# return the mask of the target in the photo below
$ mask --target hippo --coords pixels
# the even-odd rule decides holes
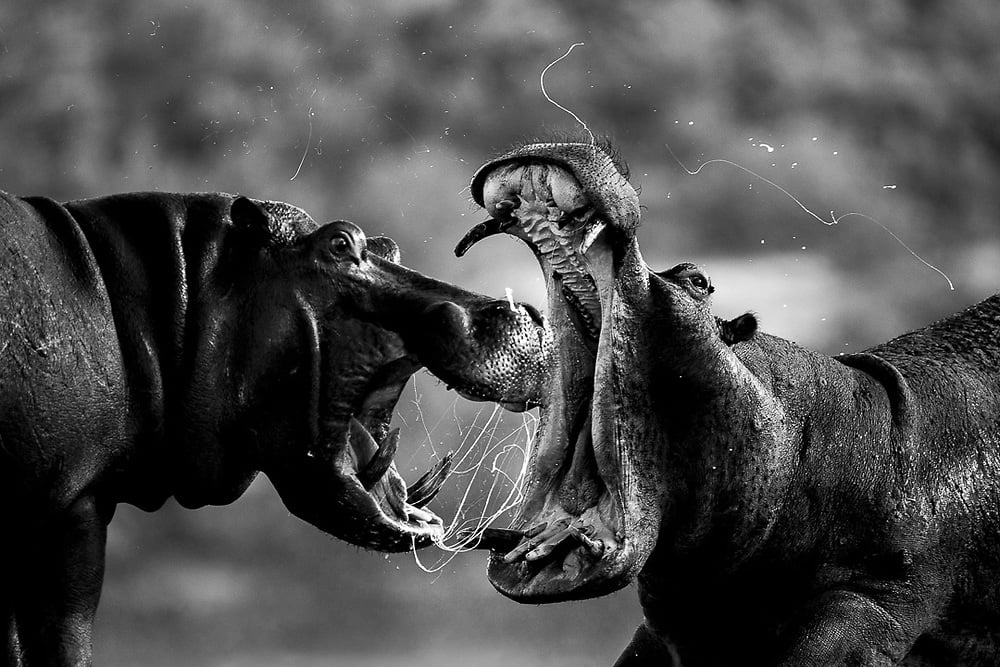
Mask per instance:
[[[106,528],[119,502],[153,512],[172,496],[185,508],[232,503],[262,471],[291,513],[331,535],[366,548],[394,552],[428,545],[443,533],[442,520],[425,508],[450,471],[447,456],[408,488],[392,464],[400,433],[388,427],[398,396],[425,359],[445,377],[474,357],[483,372],[465,371],[455,388],[467,395],[526,407],[538,398],[509,388],[503,397],[493,392],[509,373],[489,362],[540,354],[539,314],[533,309],[467,292],[399,266],[399,250],[390,238],[367,238],[359,226],[343,220],[320,225],[294,205],[221,194],[132,193],[61,203],[42,197],[19,198],[0,192],[0,518],[6,538],[0,554],[0,608],[6,665],[90,665],[91,627],[101,590]]]
[[[500,593],[524,604],[600,597],[635,581],[645,618],[615,665],[622,667],[661,665],[1000,665],[1000,310],[1000,296],[860,353],[829,357],[761,331],[752,312],[727,321],[712,315],[713,285],[703,269],[687,261],[660,273],[645,265],[635,237],[640,218],[639,200],[619,159],[601,144],[539,142],[521,146],[485,164],[473,177],[471,195],[491,216],[468,233],[455,250],[461,256],[483,238],[506,233],[525,241],[539,260],[547,287],[546,354],[526,376],[542,378],[539,428],[518,513],[509,529],[493,529],[478,545],[490,549],[488,578]]]

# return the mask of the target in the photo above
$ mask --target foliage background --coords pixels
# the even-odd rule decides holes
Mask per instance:
[[[533,259],[511,239],[490,239],[460,262],[450,254],[455,241],[480,218],[465,189],[472,172],[487,157],[523,137],[579,128],[539,93],[539,72],[576,41],[586,44],[550,70],[548,93],[616,142],[630,163],[646,209],[641,238],[648,261],[657,268],[692,259],[706,265],[718,289],[716,310],[727,317],[752,308],[768,331],[832,353],[857,350],[963,307],[993,292],[1000,283],[1000,77],[1000,6],[991,0],[701,1],[603,3],[587,0],[464,2],[449,0],[162,1],[38,0],[0,3],[0,188],[67,199],[130,190],[221,190],[298,203],[319,219],[348,218],[400,242],[407,265],[482,292],[544,303]],[[408,555],[384,558],[335,542],[289,516],[263,478],[234,506],[187,512],[172,504],[152,516],[124,506],[112,526],[107,582],[97,628],[97,662],[106,665],[610,665],[641,616],[632,591],[589,602],[546,607],[518,606],[494,593],[484,578],[482,553],[460,555],[435,576],[422,573]],[[449,447],[457,437],[452,410],[467,424],[478,411],[422,376],[399,415],[412,448],[401,461],[410,480],[426,463],[428,447]],[[822,217],[859,210],[877,219],[926,260],[949,274],[955,290],[878,226],[856,216],[826,227],[761,179],[717,162],[689,177],[665,147],[691,170],[710,158],[729,158],[780,184]],[[436,508],[447,513],[455,492]]]

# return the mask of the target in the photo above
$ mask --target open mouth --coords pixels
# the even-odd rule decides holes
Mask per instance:
[[[411,485],[407,487],[393,464],[399,442],[399,428],[389,428],[393,412],[400,395],[408,380],[421,365],[405,356],[382,368],[370,384],[371,389],[358,405],[356,413],[350,417],[348,432],[349,446],[346,450],[348,469],[377,505],[384,519],[417,536],[433,536],[442,530],[442,520],[424,508],[439,492],[451,469],[451,454],[447,455]]]
[[[389,428],[395,406],[408,380],[422,366],[412,356],[400,356],[392,360],[383,360],[377,368],[352,366],[354,373],[337,372],[333,375],[344,380],[328,402],[334,406],[318,426],[317,446],[290,468],[276,470],[272,478],[287,507],[296,515],[329,533],[362,547],[386,551],[403,551],[428,545],[444,533],[443,521],[426,507],[442,487],[451,470],[451,455],[444,457],[408,487],[393,463],[399,443],[399,428]],[[344,355],[358,362],[362,354]],[[353,388],[345,389],[344,384],[354,384]]]
[[[523,239],[535,254],[545,277],[553,348],[543,399],[539,431],[525,490],[525,500],[511,530],[494,530],[484,536],[481,546],[492,549],[489,573],[492,584],[507,596],[524,601],[541,602],[591,597],[614,591],[628,583],[652,549],[650,523],[659,510],[649,511],[650,495],[639,491],[641,472],[633,453],[641,434],[631,434],[619,418],[628,379],[620,372],[630,344],[616,330],[622,315],[618,285],[622,256],[637,220],[638,207],[624,206],[609,197],[597,200],[577,178],[572,162],[551,158],[544,144],[526,147],[524,154],[492,162],[473,179],[473,195],[492,217],[469,232],[455,251],[461,255],[483,237],[502,232]],[[602,193],[617,188],[636,195],[618,171],[601,179]],[[594,146],[578,144],[589,164],[602,159],[604,166],[615,169],[608,156]]]

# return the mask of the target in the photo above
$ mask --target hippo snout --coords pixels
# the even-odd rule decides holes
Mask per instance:
[[[548,334],[544,319],[536,309],[528,305],[501,300],[463,304],[445,300],[430,304],[414,321],[411,334],[404,337],[408,345],[433,374],[470,399],[500,402],[512,409],[525,409],[539,405],[548,348]]]

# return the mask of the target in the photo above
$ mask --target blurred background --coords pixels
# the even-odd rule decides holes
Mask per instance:
[[[967,306],[1000,288],[1000,6],[992,0],[776,1],[657,2],[390,0],[209,1],[36,0],[0,3],[0,189],[69,199],[133,190],[224,191],[297,203],[318,219],[346,218],[398,240],[408,266],[481,292],[544,304],[541,282],[531,254],[511,238],[491,238],[457,261],[452,246],[482,215],[470,201],[467,184],[476,166],[519,139],[580,130],[575,120],[542,97],[539,73],[575,42],[585,43],[547,73],[547,93],[619,146],[645,207],[640,239],[649,264],[660,269],[688,259],[705,265],[717,288],[716,311],[724,317],[755,310],[765,330],[830,353],[856,351]],[[633,589],[587,602],[542,607],[517,605],[495,594],[484,577],[485,555],[421,552],[426,574],[409,553],[386,558],[336,542],[290,516],[263,477],[233,506],[186,512],[171,502],[154,515],[123,506],[111,526],[106,587],[96,629],[96,663],[103,665],[608,665],[615,659],[641,617]],[[423,373],[398,407],[404,438],[398,465],[411,482],[442,449],[484,454],[494,426],[490,409],[454,397]],[[480,499],[492,476],[456,478],[432,508],[449,519],[467,487]],[[526,443],[523,417],[507,414],[499,431]],[[713,159],[736,161],[751,173]]]

